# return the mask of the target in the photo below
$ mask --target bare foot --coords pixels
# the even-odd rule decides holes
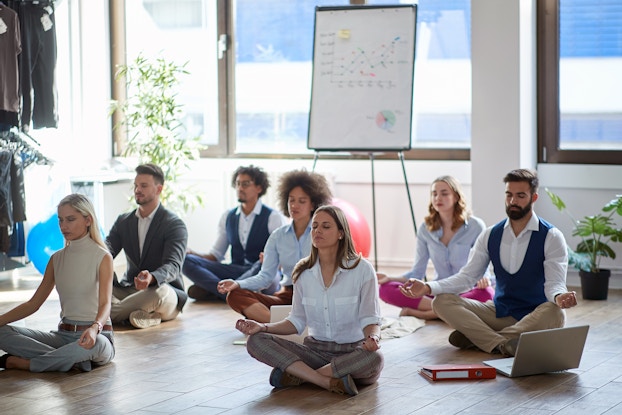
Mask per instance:
[[[411,316],[422,319],[427,320],[433,320],[438,319],[438,317],[433,310],[420,310],[407,307],[403,307],[398,316]]]

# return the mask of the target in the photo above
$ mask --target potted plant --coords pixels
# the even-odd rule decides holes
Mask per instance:
[[[152,163],[161,167],[164,172],[166,183],[160,199],[166,206],[179,214],[193,209],[203,203],[202,196],[199,192],[179,187],[179,178],[188,171],[190,162],[200,158],[200,150],[206,147],[199,143],[199,138],[182,138],[183,126],[180,120],[182,113],[182,105],[178,103],[176,90],[180,76],[186,74],[185,65],[178,65],[161,57],[151,61],[140,54],[131,64],[120,66],[115,76],[116,82],[125,82],[128,90],[128,98],[122,102],[112,101],[110,115],[119,110],[122,114],[121,120],[115,126],[115,130],[124,126],[129,136],[122,156],[137,156],[139,164]]]
[[[579,220],[574,219],[559,196],[545,189],[553,204],[559,211],[564,212],[572,219],[574,225],[572,236],[578,236],[582,238],[574,250],[568,248],[569,256],[569,264],[575,267],[579,271],[583,296],[584,299],[599,300],[606,300],[611,271],[600,267],[601,258],[616,259],[616,253],[610,244],[616,242],[622,242],[622,229],[614,219],[614,215],[622,217],[622,195],[618,195],[613,199],[604,205],[598,214],[585,216]]]

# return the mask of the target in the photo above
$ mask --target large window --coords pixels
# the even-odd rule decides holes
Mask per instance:
[[[306,149],[310,100],[315,6],[329,5],[347,5],[349,1],[285,0],[264,1],[258,8],[256,0],[237,0],[233,2],[235,57],[235,144],[235,153],[266,153],[303,154],[310,151]]]
[[[254,0],[238,0],[234,2],[235,84],[235,151],[239,153],[306,153],[312,68],[314,8],[318,5],[345,5],[348,1],[310,1],[270,0],[260,9],[253,7]],[[469,149],[471,129],[470,0],[420,0],[418,4],[418,19],[413,102],[413,128],[412,147],[417,149],[417,155],[422,158],[434,158],[434,152],[420,150],[439,149]],[[468,151],[463,151],[460,156],[450,156],[445,150],[444,158],[468,158]],[[396,1],[374,1],[366,2],[371,5],[396,4]]]
[[[209,147],[207,155],[312,155],[306,147],[310,100],[315,7],[323,5],[338,6],[361,2],[346,0],[263,0],[260,8],[254,0],[215,1],[211,0],[125,0],[126,46],[128,63],[139,53],[149,56],[163,55],[179,63],[188,62],[189,75],[179,96],[186,109],[184,119],[189,137],[199,135]],[[470,0],[420,0],[417,34],[414,93],[413,136],[412,147],[418,151],[407,152],[406,158],[468,159],[470,144],[471,83],[470,52]],[[367,1],[372,5],[393,4],[397,1]]]
[[[622,6],[619,0],[547,0],[538,3],[538,23],[539,31],[538,47],[539,73],[538,77],[540,162],[610,164],[622,164],[622,75]]]
[[[218,145],[219,140],[217,50],[217,13],[216,2],[208,0],[125,0],[125,39],[127,63],[131,63],[140,54],[151,59],[162,57],[179,65],[184,65],[189,74],[182,76],[178,100],[183,106],[183,116],[182,120],[185,130],[182,135],[186,137],[201,137],[202,142],[210,146]]]
[[[405,1],[401,3],[418,3],[416,58],[415,61],[413,103],[413,128],[412,147],[418,149],[440,148],[445,149],[470,149],[471,143],[471,13],[470,0],[421,0],[417,2]],[[394,4],[392,0],[371,0],[369,4]]]

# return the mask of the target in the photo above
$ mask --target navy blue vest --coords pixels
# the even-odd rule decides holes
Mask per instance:
[[[504,226],[506,219],[493,226],[488,242],[488,250],[493,265],[496,278],[495,296],[494,301],[496,308],[496,314],[497,318],[511,316],[519,320],[531,312],[538,306],[547,301],[544,291],[545,278],[544,273],[544,243],[549,229],[554,226],[539,218],[539,230],[532,232],[523,263],[517,273],[511,274],[505,270],[501,264],[499,253]]]
[[[251,264],[259,260],[259,255],[264,249],[265,245],[270,234],[268,228],[269,217],[273,210],[263,205],[259,215],[255,216],[247,241],[246,249],[244,249],[239,239],[239,217],[236,213],[237,208],[232,209],[229,213],[226,220],[226,231],[228,240],[231,247],[231,255],[232,263],[240,265]]]

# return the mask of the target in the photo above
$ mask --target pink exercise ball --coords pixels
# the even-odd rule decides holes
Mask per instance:
[[[360,253],[367,258],[369,257],[371,246],[371,234],[369,226],[365,218],[356,207],[346,201],[336,198],[332,198],[332,205],[339,207],[344,213],[348,221],[349,226],[356,251]]]

